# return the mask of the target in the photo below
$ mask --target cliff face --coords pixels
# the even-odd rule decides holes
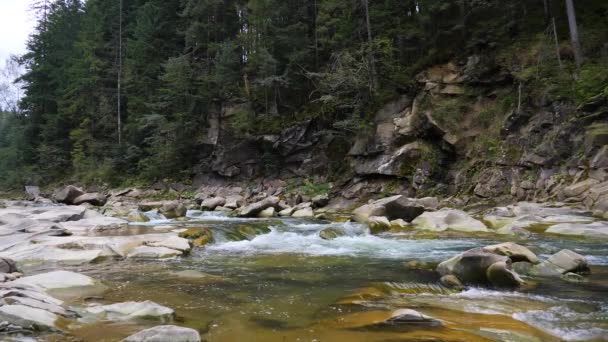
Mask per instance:
[[[275,135],[239,136],[233,129],[239,113],[251,111],[247,102],[225,104],[210,117],[204,158],[196,172],[195,186],[211,181],[236,182],[254,179],[309,179],[316,183],[333,182],[335,194],[347,199],[360,200],[380,194],[384,195],[401,193],[410,196],[438,195],[457,198],[456,204],[464,205],[481,201],[552,200],[581,202],[591,209],[606,206],[608,155],[608,99],[602,94],[592,97],[577,106],[516,81],[515,72],[502,65],[499,60],[488,57],[471,56],[464,60],[456,60],[429,68],[416,77],[417,88],[398,96],[371,116],[368,125],[355,134],[346,134],[333,129],[329,123],[317,119],[302,122]]]

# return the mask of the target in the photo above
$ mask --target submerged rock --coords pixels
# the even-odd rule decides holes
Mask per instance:
[[[174,342],[199,342],[201,341],[199,333],[195,329],[186,328],[170,325],[163,325],[144,330],[141,331],[124,339],[123,342],[165,342],[169,341]]]
[[[175,312],[170,308],[160,305],[151,301],[144,301],[142,302],[127,302],[108,305],[102,305],[90,307],[85,310],[88,312],[97,315],[101,315],[110,320],[127,320],[141,318],[151,318],[163,320],[172,318]]]
[[[208,244],[214,241],[213,235],[212,231],[208,228],[190,228],[185,231],[180,233],[179,232],[179,237],[184,238],[191,240],[194,246],[203,246]]]
[[[453,209],[444,209],[434,212],[426,212],[414,219],[412,223],[416,229],[438,231],[453,230],[467,232],[488,232],[487,227],[480,221],[473,218],[464,211]]]
[[[417,311],[409,309],[401,309],[393,311],[370,311],[350,314],[341,316],[331,323],[334,327],[345,329],[386,329],[390,330],[397,329],[410,329],[414,327],[439,327],[443,325],[441,321],[422,314]]]
[[[342,236],[346,235],[344,231],[343,230],[338,228],[330,227],[331,228],[326,228],[320,231],[318,236],[322,239],[327,240],[331,240],[336,238]]]

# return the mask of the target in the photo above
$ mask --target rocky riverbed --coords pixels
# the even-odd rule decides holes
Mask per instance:
[[[226,341],[341,340],[364,341],[408,340],[463,341],[603,341],[608,337],[608,249],[608,224],[586,210],[558,203],[546,204],[524,203],[473,211],[446,208],[435,198],[412,199],[401,196],[387,197],[349,210],[330,205],[326,195],[292,202],[281,195],[244,196],[235,190],[222,196],[201,196],[195,201],[152,201],[135,190],[115,192],[109,196],[87,195],[65,188],[63,202],[79,202],[66,205],[39,198],[28,201],[3,201],[0,210],[1,303],[0,317],[3,339],[11,341],[165,341]]]

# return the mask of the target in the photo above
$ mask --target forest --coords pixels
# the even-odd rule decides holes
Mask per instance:
[[[272,134],[307,119],[322,120],[327,128],[347,137],[369,125],[370,115],[383,104],[397,96],[417,92],[416,74],[429,66],[472,54],[508,56],[502,59],[520,69],[518,78],[508,80],[515,91],[522,82],[541,88],[549,84],[562,90],[562,100],[574,103],[602,91],[606,92],[606,36],[607,4],[600,0],[576,2],[575,27],[568,23],[568,1],[546,0],[453,0],[86,0],[39,0],[33,8],[39,21],[27,44],[28,52],[16,60],[26,72],[18,79],[24,91],[17,106],[7,107],[0,120],[0,187],[19,187],[27,183],[45,184],[71,179],[92,183],[119,184],[160,179],[189,180],[199,162],[209,115],[228,102],[247,101],[253,110],[238,112],[230,125],[236,136]],[[512,53],[534,46],[540,41],[547,46],[546,56],[531,63],[547,65],[542,75],[531,75],[523,58]],[[576,43],[572,44],[573,28],[576,32]]]

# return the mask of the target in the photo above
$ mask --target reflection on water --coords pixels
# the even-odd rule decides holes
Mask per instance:
[[[453,236],[430,239],[412,239],[402,234],[375,236],[369,235],[366,227],[352,223],[328,223],[289,219],[282,220],[234,219],[222,214],[191,211],[185,221],[166,220],[156,213],[150,213],[151,222],[128,227],[119,234],[157,232],[156,228],[167,229],[202,226],[211,228],[216,238],[216,244],[194,250],[189,257],[168,261],[123,261],[89,265],[77,270],[102,280],[111,288],[100,302],[108,303],[132,300],[151,300],[174,309],[177,313],[176,324],[200,330],[204,340],[217,341],[510,341],[605,340],[608,335],[608,267],[608,249],[600,243],[543,238],[535,235],[525,242],[543,257],[567,246],[588,257],[594,271],[586,283],[571,283],[559,280],[539,280],[536,288],[520,292],[505,292],[471,288],[463,293],[409,293],[378,285],[386,282],[402,284],[436,284],[439,276],[431,271],[407,269],[403,263],[412,260],[439,262],[461,251],[495,242],[487,237]],[[411,308],[443,321],[444,327],[422,327],[406,330],[366,328],[369,322],[398,308]],[[70,332],[83,340],[116,341],[142,328],[159,324],[151,321],[112,323],[74,324]],[[267,222],[272,231],[249,240],[229,241],[226,234],[237,225],[256,224]],[[319,231],[329,227],[342,229],[346,235],[332,240],[323,240],[318,235]],[[339,300],[359,291],[370,291],[374,294],[355,304]],[[355,320],[357,327],[341,324]],[[81,300],[71,304],[80,305],[87,304]]]

